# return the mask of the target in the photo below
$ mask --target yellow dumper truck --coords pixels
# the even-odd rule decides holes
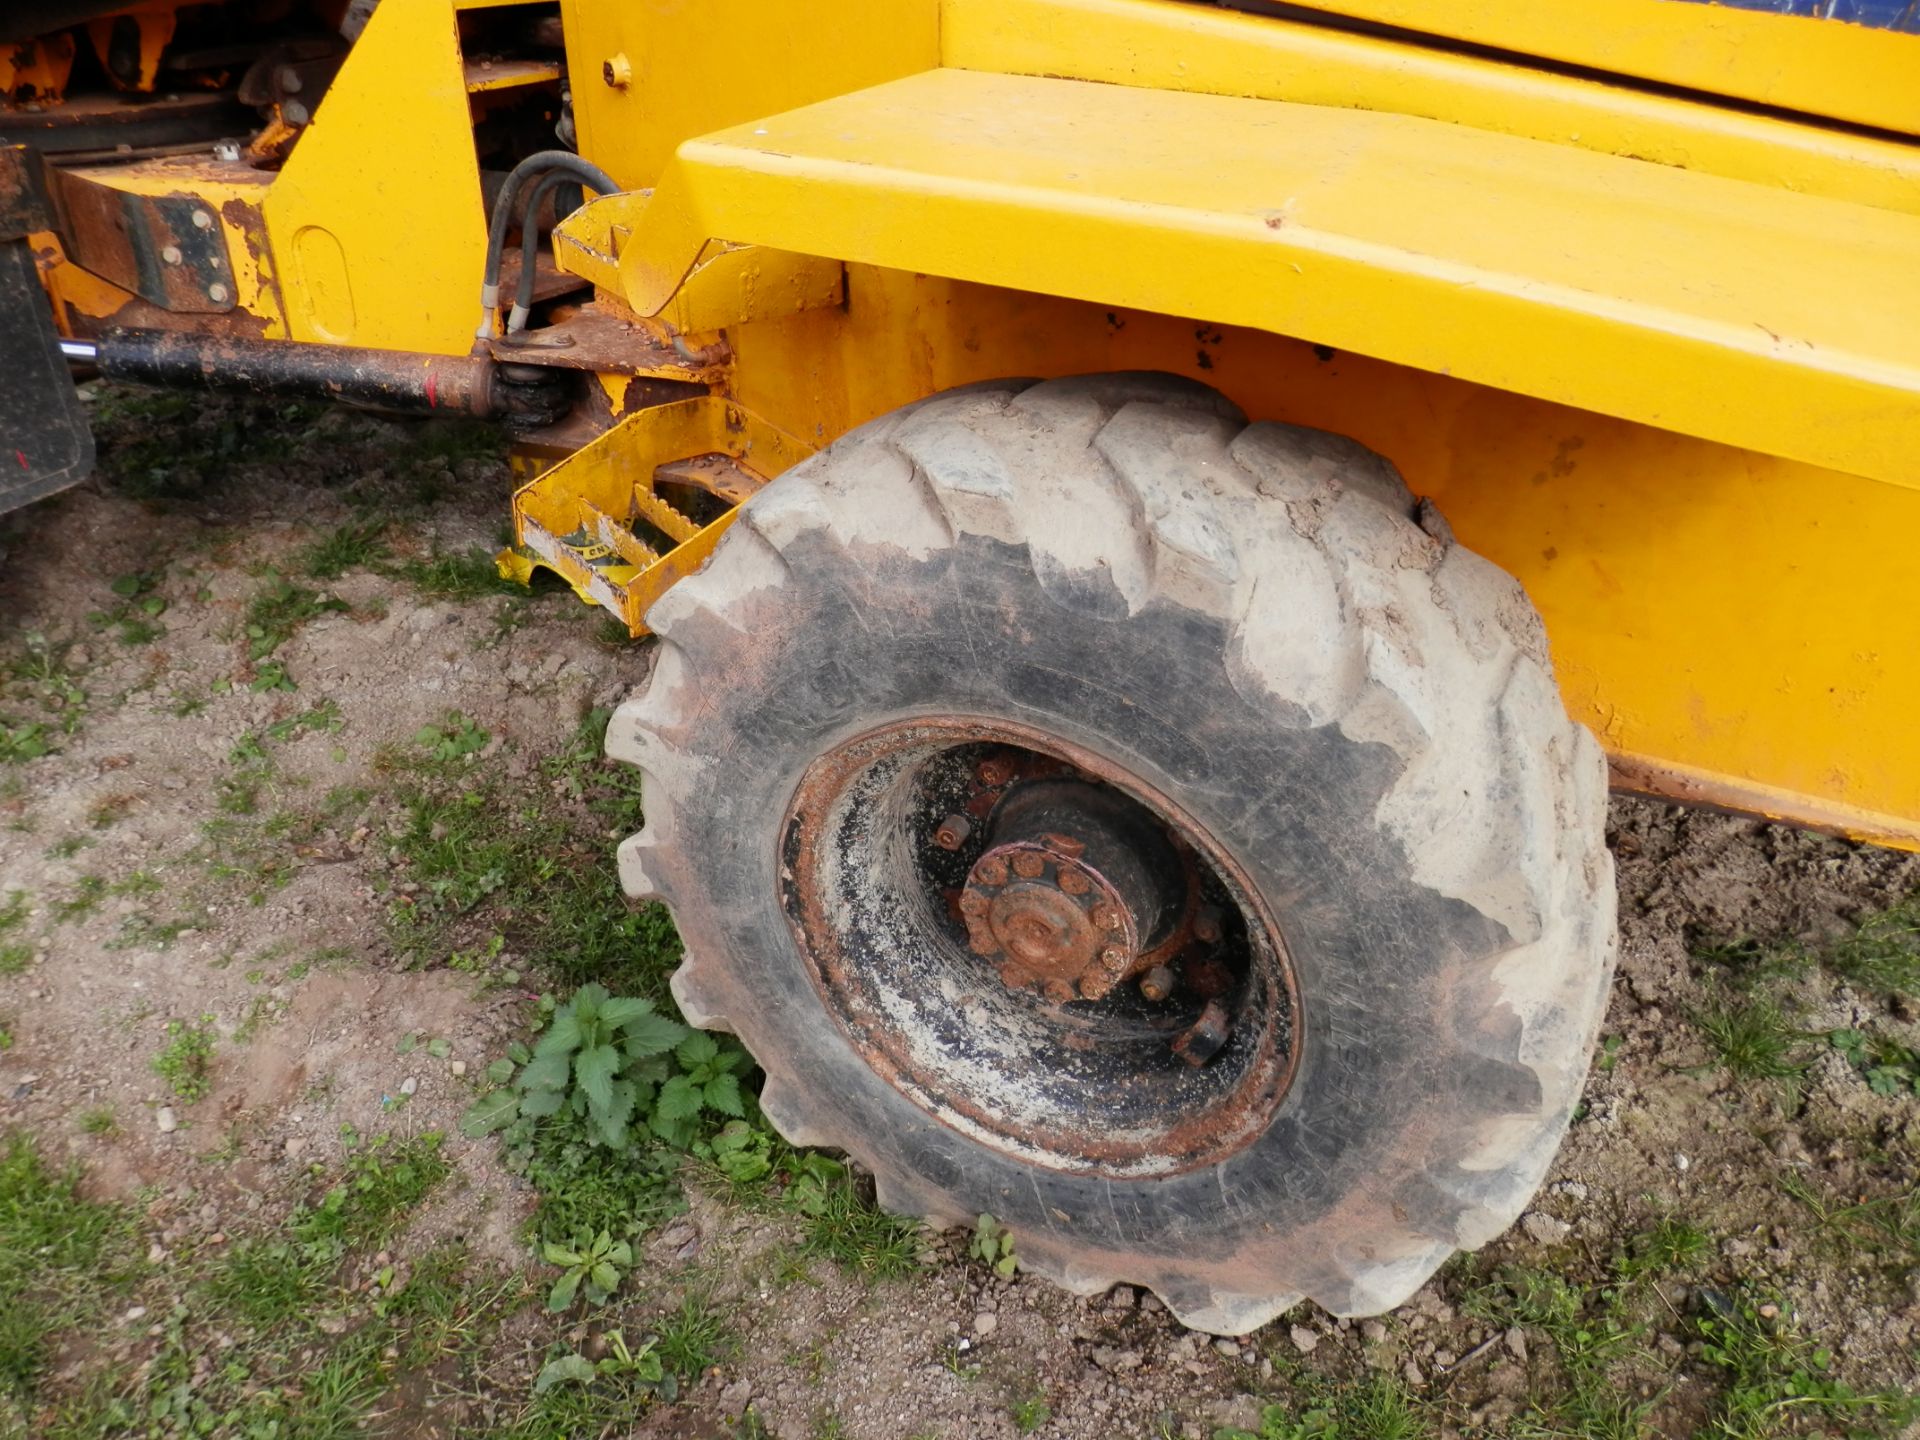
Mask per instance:
[[[17,505],[84,476],[92,455],[71,372],[495,417],[516,436],[510,574],[544,566],[645,635],[608,749],[644,770],[647,825],[620,848],[628,890],[670,905],[688,948],[673,991],[691,1022],[740,1034],[767,1072],[761,1105],[792,1142],[842,1147],[872,1169],[885,1205],[945,1222],[989,1211],[1013,1228],[1024,1264],[1079,1292],[1142,1283],[1194,1327],[1240,1333],[1307,1296],[1340,1315],[1379,1312],[1512,1222],[1544,1174],[1578,1096],[1614,960],[1609,785],[1915,847],[1920,817],[1920,20],[1902,0],[1297,0],[389,0],[23,1],[0,15],[0,496]]]

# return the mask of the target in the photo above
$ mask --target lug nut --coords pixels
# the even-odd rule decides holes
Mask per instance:
[[[959,909],[962,915],[971,919],[984,916],[988,909],[988,901],[976,891],[968,890],[962,893],[959,902]]]
[[[1012,777],[1014,770],[1013,761],[1003,756],[993,756],[981,761],[976,768],[976,773],[981,783],[990,787],[998,787],[1007,783]]]
[[[1091,887],[1091,883],[1085,874],[1077,869],[1069,868],[1062,868],[1057,875],[1056,884],[1063,892],[1075,896],[1085,894]]]
[[[964,844],[972,831],[972,823],[964,816],[956,813],[949,815],[941,822],[934,835],[935,844],[948,851],[956,851]]]
[[[1222,935],[1219,912],[1211,906],[1201,908],[1194,918],[1193,931],[1196,937],[1203,942],[1210,944],[1218,942]]]
[[[1044,987],[1044,993],[1047,999],[1058,1004],[1064,1004],[1075,998],[1074,988],[1061,980],[1050,980]]]
[[[1000,886],[1006,883],[1008,876],[1007,866],[1004,860],[998,857],[994,857],[981,860],[975,870],[981,882],[989,886]]]
[[[1100,961],[1109,971],[1116,972],[1125,966],[1127,958],[1125,950],[1117,946],[1108,946],[1100,952]]]
[[[1022,851],[1016,853],[1012,860],[1012,867],[1015,873],[1023,878],[1033,879],[1039,877],[1045,869],[1045,862],[1043,856],[1031,851]]]
[[[1173,991],[1175,983],[1173,972],[1166,965],[1155,965],[1139,979],[1139,989],[1143,997],[1154,1004],[1167,999]]]
[[[1078,989],[1080,997],[1086,1000],[1095,1001],[1102,999],[1111,991],[1114,982],[1112,977],[1097,973],[1082,975],[1078,982]]]
[[[1209,1001],[1197,1021],[1172,1041],[1171,1050],[1189,1065],[1197,1068],[1206,1064],[1225,1046],[1230,1035],[1230,1020],[1224,1007],[1217,1001]]]

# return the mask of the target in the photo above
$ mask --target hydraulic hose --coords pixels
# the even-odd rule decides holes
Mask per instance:
[[[521,220],[522,241],[521,262],[514,304],[510,312],[506,328],[508,335],[524,329],[533,301],[540,244],[538,222],[541,206],[548,196],[570,181],[577,183],[579,178],[564,170],[555,170],[545,174],[533,188]],[[555,219],[557,225],[560,216],[556,196]]]
[[[499,299],[499,273],[508,230],[515,215],[521,189],[532,176],[556,170],[564,171],[601,194],[616,193],[620,187],[605,171],[569,151],[550,150],[538,152],[521,161],[508,175],[497,197],[490,223],[482,290],[482,315],[475,335],[481,342],[491,338]]]

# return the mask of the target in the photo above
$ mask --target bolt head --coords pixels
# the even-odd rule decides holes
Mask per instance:
[[[988,900],[976,891],[968,890],[963,893],[959,901],[959,908],[962,914],[970,919],[984,916],[988,908]]]
[[[1061,890],[1070,895],[1083,895],[1091,889],[1091,883],[1083,872],[1072,868],[1062,868],[1057,877],[1056,883]]]
[[[1009,877],[1005,860],[995,857],[983,860],[976,866],[976,872],[980,881],[984,884],[990,886],[1004,885]]]
[[[1056,1003],[1063,1004],[1075,998],[1075,990],[1064,981],[1054,980],[1047,982],[1044,988],[1044,993],[1047,999]]]
[[[1012,868],[1017,875],[1029,879],[1038,878],[1045,870],[1045,862],[1042,856],[1034,852],[1024,851],[1016,854],[1012,861]]]
[[[1118,946],[1108,946],[1100,952],[1100,962],[1111,971],[1117,971],[1125,966],[1127,959],[1126,951]]]

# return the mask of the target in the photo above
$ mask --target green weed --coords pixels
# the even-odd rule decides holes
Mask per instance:
[[[267,573],[267,582],[250,602],[244,618],[244,633],[247,639],[249,659],[258,662],[267,659],[303,625],[322,614],[347,610],[346,604],[338,599],[295,584],[271,569]]]
[[[204,1014],[198,1027],[179,1020],[169,1021],[166,1030],[169,1044],[151,1061],[151,1069],[166,1081],[175,1096],[190,1103],[202,1098],[211,1090],[210,1065],[218,1037],[213,1027],[214,1015]]]
[[[550,1290],[546,1306],[550,1311],[561,1312],[570,1308],[578,1295],[594,1305],[604,1304],[617,1289],[633,1262],[632,1247],[624,1240],[614,1240],[608,1230],[602,1230],[597,1235],[580,1232],[569,1245],[547,1240],[541,1250],[546,1263],[559,1267],[563,1271]]]
[[[20,764],[51,754],[54,748],[53,738],[45,724],[34,722],[11,722],[0,717],[0,764]]]
[[[974,1234],[969,1243],[968,1252],[971,1258],[985,1265],[1002,1277],[1009,1277],[1014,1274],[1017,1264],[1013,1236],[989,1214],[978,1215]]]
[[[1044,1395],[1035,1395],[1016,1402],[1011,1407],[1011,1414],[1016,1430],[1021,1434],[1029,1434],[1046,1424],[1053,1416]]]

